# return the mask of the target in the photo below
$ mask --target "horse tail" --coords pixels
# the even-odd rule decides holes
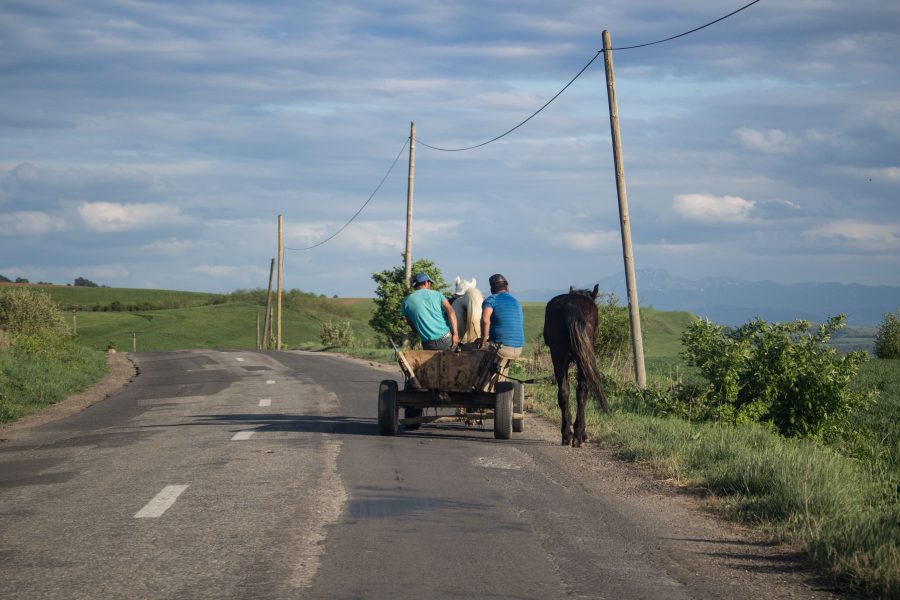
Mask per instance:
[[[609,413],[608,403],[602,388],[600,375],[594,351],[594,341],[591,336],[586,322],[574,307],[567,307],[566,316],[566,323],[569,336],[570,346],[575,358],[578,369],[583,373],[590,389],[599,401],[604,412]]]

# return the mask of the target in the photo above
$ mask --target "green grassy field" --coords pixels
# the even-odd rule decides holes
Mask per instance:
[[[88,347],[105,350],[111,344],[118,350],[131,351],[136,337],[137,351],[154,351],[190,348],[256,348],[256,318],[264,319],[264,307],[247,303],[230,303],[181,309],[128,312],[91,312],[77,313],[77,331],[79,340]],[[282,321],[282,341],[289,348],[321,346],[319,341],[322,323],[327,320],[351,320],[359,346],[374,346],[375,333],[366,323],[372,306],[372,300],[354,301],[334,301],[333,310],[318,308],[284,309]],[[66,318],[71,325],[72,317],[70,313]]]
[[[30,289],[47,293],[64,309],[69,310],[76,306],[80,311],[109,310],[114,302],[126,308],[144,305],[147,309],[184,308],[209,304],[215,301],[224,301],[224,297],[220,294],[163,290],[119,288],[62,286],[31,286]]]

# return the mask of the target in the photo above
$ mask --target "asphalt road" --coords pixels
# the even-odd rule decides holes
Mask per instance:
[[[0,446],[0,595],[5,599],[67,598],[289,598],[320,599],[527,598],[826,598],[788,552],[753,541],[694,510],[691,501],[665,493],[600,452],[559,447],[554,428],[526,419],[526,431],[505,442],[493,439],[492,429],[445,424],[391,437],[378,436],[376,416],[377,382],[398,375],[322,353],[184,352],[135,354],[141,374],[119,393],[69,418],[7,434]]]

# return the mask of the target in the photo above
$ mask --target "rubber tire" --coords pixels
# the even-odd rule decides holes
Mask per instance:
[[[380,385],[379,389],[378,404],[378,422],[380,434],[392,436],[397,434],[398,428],[397,394],[398,388],[397,382],[393,380],[383,380]]]
[[[511,382],[500,382],[495,387],[496,394],[494,418],[494,437],[497,439],[510,439],[512,431],[512,426],[513,398],[515,391],[514,387]]]
[[[520,382],[514,382],[513,411],[515,413],[524,414],[524,385]],[[513,418],[512,425],[512,431],[516,433],[520,433],[524,431],[524,417],[520,419]]]

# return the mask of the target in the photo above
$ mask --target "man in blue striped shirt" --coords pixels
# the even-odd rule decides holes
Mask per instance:
[[[514,360],[520,357],[524,346],[525,341],[522,306],[508,291],[508,282],[502,274],[496,274],[488,278],[492,295],[485,299],[482,305],[482,332],[478,347],[483,347],[489,344],[499,346],[498,356],[505,359]]]

